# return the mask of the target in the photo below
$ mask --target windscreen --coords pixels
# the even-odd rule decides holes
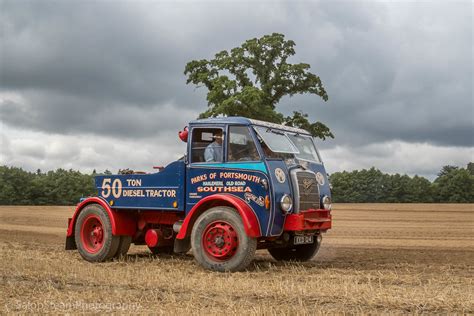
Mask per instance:
[[[296,158],[320,163],[320,160],[313,142],[311,138],[309,136],[305,136],[292,134],[287,134],[290,139],[295,146],[296,146],[299,151],[299,154],[295,154]]]
[[[285,133],[278,131],[273,130],[267,127],[256,126],[255,129],[258,134],[263,140],[270,150],[277,153],[290,153],[295,154],[299,153],[298,149],[294,146]]]

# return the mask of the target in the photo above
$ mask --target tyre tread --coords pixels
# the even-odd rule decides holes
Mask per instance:
[[[191,242],[194,256],[196,261],[202,266],[207,269],[222,272],[233,272],[245,270],[253,260],[254,258],[257,246],[257,239],[247,236],[243,224],[242,220],[239,214],[234,208],[222,206],[218,206],[205,211],[196,221],[193,227],[191,235]],[[213,261],[203,252],[201,244],[202,231],[206,225],[217,219],[224,219],[232,222],[238,232],[239,238],[239,249],[235,255],[230,260],[221,262]],[[242,243],[243,240],[245,243],[245,249]]]

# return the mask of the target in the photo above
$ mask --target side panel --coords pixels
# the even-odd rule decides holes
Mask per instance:
[[[261,233],[265,236],[270,222],[271,215],[269,210],[265,208],[265,197],[270,195],[270,188],[266,189],[261,182],[263,179],[269,181],[268,176],[266,174],[266,168],[263,162],[253,162],[251,163],[236,163],[214,164],[193,164],[188,167],[187,176],[188,179],[186,197],[186,214],[188,214],[201,199],[217,194],[226,194],[234,196],[248,205],[258,219]]]
[[[172,163],[158,173],[148,174],[112,175],[105,175],[97,176],[95,179],[99,197],[103,198],[113,209],[145,209],[168,210],[184,210],[184,193],[185,165],[184,161],[177,161]]]
[[[315,163],[310,163],[309,165],[309,169],[316,173],[321,198],[325,195],[331,197],[331,195],[329,183],[324,165]]]
[[[283,232],[285,217],[280,208],[280,202],[283,196],[283,195],[287,194],[293,196],[291,185],[291,180],[288,171],[287,167],[283,160],[267,160],[267,165],[269,174],[271,178],[271,182],[273,194],[272,206],[271,210],[273,215],[271,220],[271,224],[268,232],[268,236],[275,236],[279,235]]]

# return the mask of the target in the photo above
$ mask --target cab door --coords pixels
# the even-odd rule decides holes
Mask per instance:
[[[235,125],[227,128],[214,126],[210,127],[194,127],[191,131],[192,135],[189,144],[189,156],[187,168],[186,203],[186,214],[190,211],[200,200],[211,195],[220,194],[230,195],[246,203],[254,213],[258,219],[262,235],[267,236],[272,211],[266,207],[266,200],[269,201],[271,192],[268,186],[269,180],[266,167],[260,156],[248,127],[243,125]],[[221,134],[221,128],[223,137],[222,157],[214,154],[216,144],[212,145],[216,133]],[[211,156],[211,150],[214,146],[213,153]]]
[[[198,185],[205,183],[211,184],[211,175],[212,171],[209,165],[221,164],[224,162],[225,150],[225,125],[213,125],[211,126],[195,126],[191,128],[188,144],[187,172],[186,173],[187,182],[186,189],[186,215],[193,207],[198,201],[207,195],[198,193]]]

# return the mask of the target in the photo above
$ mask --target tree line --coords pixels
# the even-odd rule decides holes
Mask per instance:
[[[432,182],[423,177],[396,174],[392,175],[384,173],[374,168],[361,170],[337,172],[330,175],[334,202],[357,203],[429,203],[433,202],[444,203],[474,203],[474,163],[469,163],[466,168],[451,166],[444,166],[439,173],[437,178]],[[73,205],[79,202],[80,198],[98,194],[94,182],[94,177],[98,173],[86,174],[73,170],[58,169],[54,171],[42,172],[29,172],[17,167],[0,166],[0,205]],[[107,169],[103,174],[112,174]]]
[[[437,178],[432,182],[425,178],[416,175],[412,177],[407,175],[393,174],[386,174],[374,168],[361,170],[357,170],[350,172],[345,171],[333,173],[330,177],[330,181],[333,187],[332,194],[334,202],[351,203],[466,203],[474,203],[474,163],[470,162],[466,168],[447,165],[442,168],[438,174]]]
[[[84,174],[78,171],[59,169],[44,173],[39,170],[35,173],[26,171],[20,168],[14,167],[0,166],[0,205],[73,205],[78,203],[81,197],[91,196],[97,193],[93,179],[96,174]]]

